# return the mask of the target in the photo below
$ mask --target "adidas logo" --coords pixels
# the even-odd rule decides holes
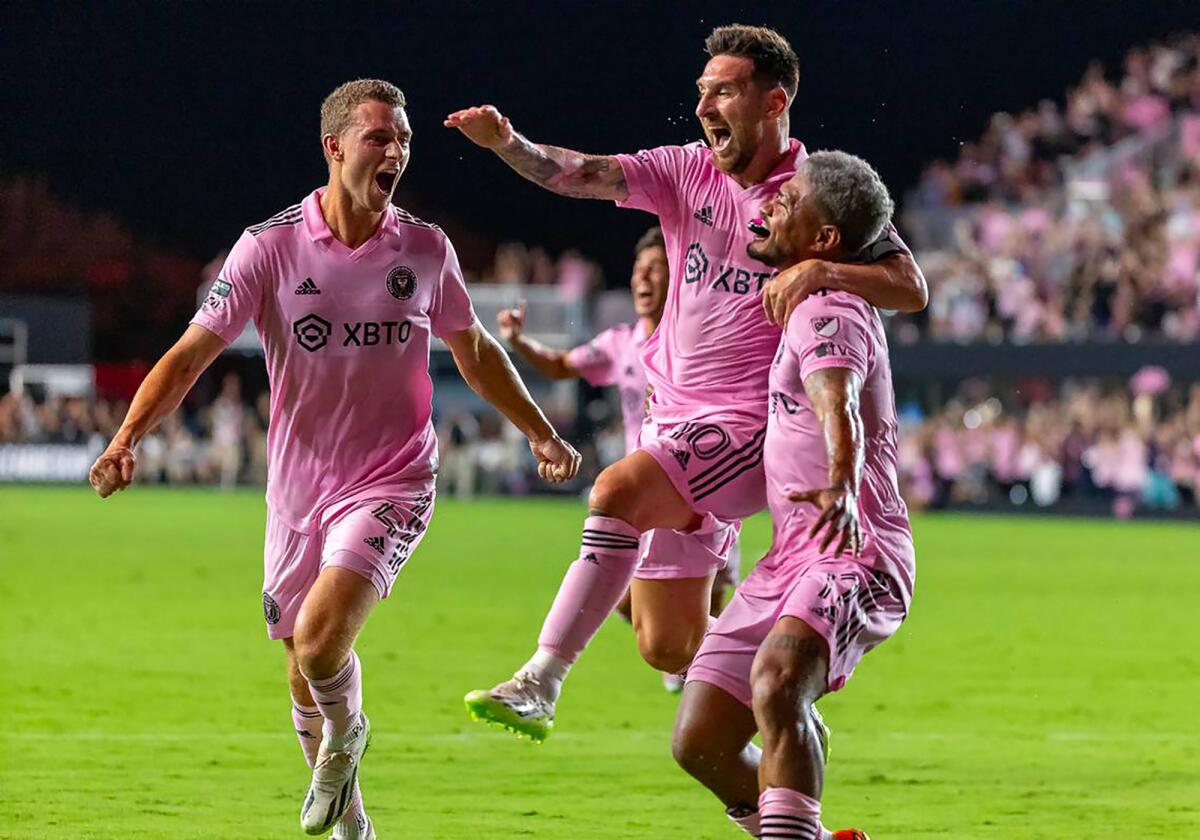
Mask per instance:
[[[714,224],[712,210],[711,206],[706,206],[694,213],[694,218],[700,221],[701,223],[711,227]]]
[[[295,295],[318,295],[322,293],[311,278],[307,278],[297,286],[295,290]]]
[[[672,449],[671,452],[673,456],[680,465],[681,469],[686,470],[688,462],[690,461],[691,453],[683,450],[676,449]]]
[[[598,556],[594,553],[588,553],[584,558],[585,561],[595,564],[598,564]]]
[[[379,555],[383,556],[385,549],[384,538],[377,536],[364,538],[363,542],[376,551]]]

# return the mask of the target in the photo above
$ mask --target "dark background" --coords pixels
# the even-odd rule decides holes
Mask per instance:
[[[363,76],[387,77],[406,91],[415,137],[413,158],[398,195],[401,204],[448,229],[477,261],[497,239],[515,239],[557,250],[574,246],[602,261],[612,283],[624,281],[630,247],[650,218],[544,194],[440,122],[447,111],[473,104],[494,102],[532,139],[606,154],[697,139],[693,82],[705,63],[701,41],[714,25],[732,22],[771,24],[791,40],[802,60],[801,86],[793,112],[793,133],[811,148],[843,147],[873,161],[897,194],[914,183],[922,165],[980,134],[992,112],[1024,109],[1078,81],[1089,59],[1100,57],[1114,71],[1125,50],[1137,43],[1200,24],[1200,5],[1194,2],[816,3],[368,3],[315,5],[260,3],[6,3],[0,17],[0,173],[44,176],[56,196],[85,210],[109,211],[146,244],[202,261],[231,244],[241,229],[289,205],[326,179],[318,138],[319,103],[340,81]]]

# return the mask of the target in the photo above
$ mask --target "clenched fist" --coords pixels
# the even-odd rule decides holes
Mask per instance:
[[[578,473],[581,463],[581,456],[575,449],[556,435],[541,442],[530,441],[530,448],[537,461],[539,477],[550,483],[560,483],[571,479]]]
[[[133,451],[125,446],[111,444],[93,465],[89,472],[89,482],[101,498],[106,498],[116,492],[124,489],[132,483],[135,471],[136,461]]]
[[[502,309],[497,316],[500,337],[506,342],[511,343],[523,333],[527,305],[525,301],[520,301],[516,307]]]

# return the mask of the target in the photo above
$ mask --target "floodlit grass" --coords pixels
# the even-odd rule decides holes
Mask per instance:
[[[846,690],[821,702],[835,739],[825,798],[828,825],[864,827],[878,840],[902,838],[1200,837],[1200,637],[1192,611],[1200,588],[1200,533],[1195,526],[939,515],[917,519],[918,581],[913,614],[898,636],[867,657]],[[83,489],[0,487],[0,838],[294,838],[308,773],[292,733],[281,649],[265,639],[260,610],[262,506],[260,494],[134,489],[102,503]],[[719,804],[674,766],[668,750],[675,701],[637,656],[628,627],[611,620],[575,669],[559,708],[556,733],[541,747],[468,721],[460,699],[467,689],[490,686],[526,658],[564,567],[574,556],[583,511],[577,502],[514,500],[439,503],[430,533],[359,641],[375,740],[362,773],[366,801],[382,838],[626,838],[737,839]],[[759,518],[747,527],[743,553],[749,562],[765,548],[769,523]]]

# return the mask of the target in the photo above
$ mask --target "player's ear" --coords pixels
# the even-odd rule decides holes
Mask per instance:
[[[331,162],[335,160],[340,161],[343,159],[343,153],[340,147],[340,141],[338,136],[332,133],[328,133],[322,136],[322,147],[327,161]]]
[[[789,107],[789,102],[787,93],[781,86],[777,86],[769,91],[767,99],[767,106],[766,117],[769,119],[777,119],[786,113]]]
[[[841,247],[841,240],[840,231],[836,226],[830,225],[821,225],[818,229],[812,248],[813,251],[824,253],[831,253],[835,252]]]

